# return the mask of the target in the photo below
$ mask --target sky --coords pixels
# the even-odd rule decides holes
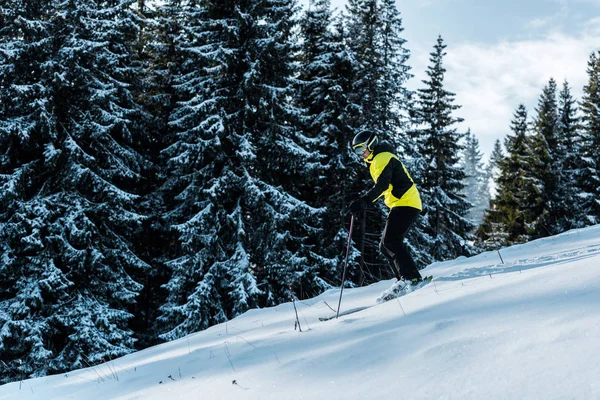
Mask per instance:
[[[426,78],[425,72],[438,35],[442,36],[447,47],[444,65],[447,70],[445,78],[446,89],[456,93],[456,104],[463,106],[454,115],[466,119],[459,129],[466,131],[468,127],[479,140],[481,149],[486,157],[491,153],[495,141],[511,133],[509,127],[514,112],[520,103],[525,104],[532,118],[543,88],[551,77],[556,80],[560,89],[566,78],[574,95],[579,101],[587,78],[586,69],[590,54],[600,48],[600,0],[504,0],[500,1],[472,0],[396,0],[397,6],[402,16],[406,46],[411,52],[409,64],[415,77],[407,84],[412,91],[423,87],[421,81]],[[346,0],[332,0],[332,7],[343,10]],[[304,6],[309,0],[299,0]]]
[[[149,348],[93,367],[47,377],[25,380],[0,386],[0,400],[162,400],[166,399],[271,400],[348,400],[409,398],[413,400],[495,400],[514,399],[575,400],[600,399],[600,375],[598,371],[600,350],[600,224],[492,252],[429,265],[422,273],[435,276],[432,282],[381,304],[375,300],[393,284],[394,280],[381,281],[370,286],[344,289],[339,318],[322,321],[322,317],[334,316],[340,296],[340,288],[332,288],[317,297],[269,308],[251,310],[232,320],[174,341]],[[362,310],[343,315],[347,310]]]

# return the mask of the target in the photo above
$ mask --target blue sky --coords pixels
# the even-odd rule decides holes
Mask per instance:
[[[411,51],[410,65],[415,76],[408,84],[411,89],[419,88],[429,62],[429,55],[440,33],[448,46],[445,60],[447,89],[456,93],[456,103],[463,107],[454,114],[465,119],[462,130],[469,128],[478,138],[483,152],[488,156],[496,139],[502,140],[509,131],[509,126],[513,112],[522,101],[532,117],[543,87],[552,76],[562,88],[563,80],[568,79],[574,96],[579,100],[587,78],[586,69],[589,56],[594,50],[600,50],[600,0],[509,0],[497,1],[475,0],[396,0],[402,16],[407,49]],[[345,0],[332,0],[332,7],[344,10]],[[308,4],[308,0],[300,0],[300,4]]]

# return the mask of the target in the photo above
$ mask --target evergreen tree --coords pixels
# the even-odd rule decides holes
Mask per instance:
[[[292,106],[295,44],[292,35],[296,11],[295,2],[288,0],[265,0],[257,2],[248,0],[235,3],[208,0],[201,7],[192,2],[184,12],[182,32],[177,44],[184,57],[175,85],[179,99],[170,122],[175,141],[164,152],[169,159],[170,171],[165,190],[170,210],[165,217],[178,233],[180,250],[177,257],[168,263],[173,275],[167,286],[168,300],[163,307],[159,323],[163,339],[172,339],[236,316],[252,307],[273,305],[290,299],[292,287],[302,280],[308,293],[323,285],[312,267],[316,257],[312,249],[316,246],[319,229],[311,225],[319,221],[321,210],[310,207],[301,199],[306,190],[300,177],[311,176],[318,165],[306,148],[315,143],[298,130],[298,111]]]
[[[485,216],[484,223],[490,225],[494,228],[492,232],[487,233],[490,237],[494,235],[506,237],[506,241],[502,243],[503,246],[524,242],[528,239],[523,208],[526,200],[528,183],[526,173],[531,152],[529,147],[527,110],[524,105],[520,104],[514,114],[511,124],[511,129],[514,135],[507,135],[505,140],[506,156],[499,164],[500,174],[496,182],[497,194],[492,201],[492,210]]]
[[[194,2],[168,4],[164,15],[173,21],[171,58],[174,64],[172,78],[175,102],[168,126],[172,143],[162,152],[168,160],[167,179],[163,189],[167,211],[164,222],[176,232],[176,251],[171,252],[172,259],[166,263],[171,270],[170,280],[165,286],[168,298],[162,306],[157,328],[163,340],[171,340],[224,321],[233,316],[234,302],[228,297],[231,290],[240,289],[239,313],[257,304],[256,280],[249,274],[249,256],[242,240],[243,214],[231,195],[240,193],[240,189],[236,187],[240,179],[227,171],[226,113],[232,96],[233,75],[229,71],[235,64],[239,47],[234,32],[242,27],[235,14],[236,5],[232,3],[206,2],[201,6]],[[242,269],[242,285],[233,288],[232,272]],[[232,235],[227,228],[227,219],[234,229]]]
[[[478,139],[468,130],[466,137],[466,141],[461,162],[461,167],[465,175],[462,194],[468,202],[472,205],[468,212],[467,216],[476,226],[480,224],[483,219],[485,211],[489,206],[490,199],[488,173],[482,161],[482,153],[480,152]]]
[[[558,99],[558,143],[557,154],[558,162],[559,192],[563,197],[558,204],[557,214],[561,216],[557,221],[557,228],[561,232],[578,227],[583,227],[584,218],[580,203],[579,189],[576,183],[581,174],[580,145],[580,119],[577,115],[577,107],[576,100],[572,97],[569,83],[565,80]]]
[[[376,0],[349,0],[346,6],[347,16],[346,22],[348,38],[347,44],[353,61],[354,75],[353,87],[350,96],[351,101],[357,105],[357,128],[361,129],[368,128],[385,135],[381,137],[389,140],[390,134],[381,128],[386,125],[382,115],[382,94],[380,85],[383,74],[383,61],[380,47],[381,23],[379,7]]]
[[[461,106],[453,104],[455,95],[444,88],[444,75],[446,71],[442,64],[446,46],[440,36],[430,56],[430,65],[427,70],[428,80],[424,80],[425,88],[417,90],[419,96],[415,113],[417,129],[411,133],[416,138],[424,164],[418,174],[421,180],[421,190],[423,201],[427,214],[420,227],[431,236],[432,242],[428,244],[428,251],[437,259],[447,259],[470,253],[470,247],[466,242],[474,226],[466,217],[469,208],[469,204],[461,193],[463,186],[464,172],[459,168],[460,154],[463,148],[459,143],[464,134],[458,132],[454,125],[463,121],[451,114]]]
[[[378,133],[382,139],[394,142],[397,145],[401,144],[397,135],[401,130],[406,129],[408,122],[407,113],[411,92],[406,89],[406,82],[412,77],[408,63],[410,53],[404,46],[406,41],[402,36],[403,29],[402,20],[394,0],[349,0],[346,7],[347,43],[353,61],[354,75],[353,87],[350,96],[351,101],[356,104],[359,117],[357,127],[370,129]]]
[[[136,130],[142,133],[143,144],[139,148],[139,153],[150,162],[145,169],[142,179],[137,185],[140,195],[139,212],[146,217],[141,221],[141,232],[135,243],[135,253],[142,259],[148,261],[152,268],[141,271],[132,277],[144,286],[137,298],[130,326],[137,338],[136,349],[142,349],[158,343],[156,331],[153,326],[163,299],[161,285],[165,283],[168,271],[164,264],[165,257],[171,250],[172,235],[161,223],[161,214],[163,207],[160,189],[164,181],[164,160],[159,156],[167,137],[166,121],[171,109],[172,88],[169,82],[169,74],[166,60],[173,56],[169,51],[168,33],[174,24],[166,23],[167,19],[157,11],[156,7],[146,7],[144,0],[138,0],[135,8],[131,7],[135,12],[138,28],[129,50],[131,56],[129,64],[136,72],[128,88],[145,112],[139,114],[136,120]]]
[[[488,182],[492,182],[494,190],[489,202],[488,207],[484,212],[483,219],[475,233],[477,239],[475,244],[479,248],[485,251],[490,250],[496,250],[503,246],[507,241],[507,236],[506,227],[499,218],[499,214],[496,209],[493,199],[499,198],[500,194],[495,187],[499,181],[502,162],[505,158],[503,153],[502,146],[499,139],[494,142],[494,147],[487,166],[486,171]]]
[[[405,46],[406,40],[401,36],[404,30],[400,13],[397,8],[395,0],[381,0],[379,11],[381,22],[381,42],[380,49],[382,60],[382,76],[379,85],[382,91],[381,98],[381,129],[391,133],[391,137],[398,145],[402,142],[396,134],[407,130],[409,122],[408,118],[410,101],[412,94],[406,87],[407,81],[412,77],[408,63],[410,52]]]
[[[504,157],[501,143],[499,139],[494,142],[494,146],[487,166],[488,178],[493,184],[491,192],[493,198],[497,195],[495,189],[495,182],[497,182],[500,172],[500,164]]]
[[[315,141],[299,129],[300,111],[293,102],[297,60],[295,56],[299,50],[293,34],[298,10],[295,0],[267,0],[258,19],[267,22],[261,26],[255,41],[255,53],[260,62],[250,83],[249,105],[259,111],[254,115],[248,115],[245,124],[252,136],[252,145],[261,153],[266,152],[266,162],[255,157],[249,167],[257,169],[257,176],[262,182],[249,194],[250,198],[255,197],[259,208],[253,210],[252,222],[256,232],[264,232],[264,236],[256,241],[253,248],[253,263],[257,265],[256,274],[264,294],[263,305],[272,305],[289,300],[294,293],[314,294],[326,287],[313,267],[319,258],[318,251],[322,232],[316,223],[321,219],[323,210],[309,206],[306,201],[312,188],[304,184],[305,177],[320,175],[321,163],[314,159],[313,148]]]
[[[320,226],[323,232],[318,261],[313,267],[319,270],[319,276],[325,281],[337,285],[340,277],[348,231],[344,228],[345,219],[339,216],[360,188],[348,184],[357,183],[360,167],[349,146],[352,119],[351,104],[348,98],[352,85],[352,65],[344,41],[344,27],[342,18],[333,19],[329,0],[311,1],[300,23],[302,38],[299,67],[299,86],[297,103],[303,110],[301,121],[305,135],[312,139],[313,162],[319,161],[321,165],[314,169],[315,173],[304,178],[303,198],[313,207],[324,208],[325,212],[320,220]],[[361,269],[352,268],[347,275],[349,281],[362,282]],[[348,183],[340,186],[332,185],[332,181]],[[353,259],[358,254],[354,250]]]
[[[584,86],[581,104],[582,118],[581,145],[581,165],[580,172],[577,177],[577,185],[581,191],[580,195],[582,200],[581,207],[585,225],[596,224],[600,222],[600,51],[591,54],[588,63],[588,83]]]
[[[562,190],[562,174],[559,155],[558,118],[558,107],[556,97],[557,84],[552,78],[544,88],[538,103],[537,115],[533,123],[533,134],[531,138],[531,155],[527,174],[530,185],[529,195],[522,206],[526,215],[526,219],[533,238],[548,236],[559,233],[558,220],[563,219],[565,215],[559,215],[559,211],[565,208],[560,206],[560,202],[564,199],[565,194]]]
[[[0,342],[0,356],[10,371],[19,376],[36,376],[82,367],[132,352],[135,338],[128,326],[140,286],[131,276],[142,274],[149,266],[136,255],[135,249],[140,240],[143,216],[138,213],[139,194],[145,187],[142,177],[150,164],[136,151],[146,143],[138,124],[145,114],[129,89],[140,72],[133,69],[130,57],[138,26],[129,2],[97,2],[37,3],[14,1],[14,11],[22,18],[10,18],[2,35],[20,30],[22,51],[12,52],[7,83],[2,89],[13,101],[2,109],[3,185],[0,239],[2,243],[2,288],[11,288],[0,293],[0,323],[3,327]]]
[[[51,256],[42,258],[39,254],[43,246],[38,234],[46,224],[42,215],[43,200],[37,195],[47,179],[47,171],[58,158],[53,143],[57,136],[56,120],[48,106],[52,101],[52,89],[48,87],[55,66],[51,64],[53,27],[50,20],[54,11],[51,2],[28,2],[14,0],[0,3],[0,250],[2,261],[0,265],[0,357],[0,384],[45,374],[46,362],[54,357],[53,344],[48,342],[48,332],[53,326],[48,320],[58,308],[49,304],[43,305],[43,297],[68,301],[66,290],[72,284],[54,264]]]

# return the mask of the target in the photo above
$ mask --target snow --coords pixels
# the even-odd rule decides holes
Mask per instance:
[[[600,399],[600,375],[598,369],[600,348],[600,225],[493,252],[431,265],[422,273],[436,277],[432,283],[401,298],[375,306],[375,299],[394,282],[384,281],[370,286],[344,290],[341,311],[373,304],[369,309],[321,323],[319,317],[332,315],[339,297],[339,289],[332,289],[313,299],[296,302],[302,331],[294,330],[295,315],[292,303],[266,309],[252,310],[230,321],[175,341],[144,350],[94,367],[65,374],[12,383],[0,387],[0,399],[210,399],[368,399],[391,398],[434,399]]]

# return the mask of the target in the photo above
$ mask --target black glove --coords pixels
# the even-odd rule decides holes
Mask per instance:
[[[350,212],[355,216],[357,216],[362,213],[365,209],[367,205],[367,201],[363,198],[360,198],[351,203],[350,208]]]

